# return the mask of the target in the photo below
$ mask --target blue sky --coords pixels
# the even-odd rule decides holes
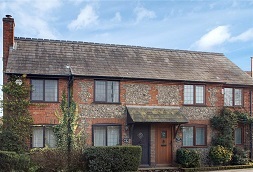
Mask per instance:
[[[183,0],[151,0],[139,1],[130,0],[126,1],[120,0],[42,0],[1,0],[0,5],[0,13],[2,18],[7,14],[12,15],[15,20],[15,36],[22,37],[80,41],[141,46],[162,48],[218,52],[224,53],[228,58],[244,70],[250,70],[250,58],[253,54],[253,0],[193,0],[189,1]],[[0,35],[0,52],[2,55],[2,34]],[[2,27],[0,31],[2,33]]]

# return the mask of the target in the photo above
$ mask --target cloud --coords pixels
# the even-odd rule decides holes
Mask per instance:
[[[77,18],[78,19],[73,20],[68,26],[69,29],[72,30],[76,30],[84,28],[90,25],[96,24],[98,20],[98,14],[97,16],[96,12],[91,5],[87,5],[84,9],[82,9],[80,13]]]
[[[237,36],[231,38],[230,41],[234,42],[237,41],[243,41],[244,42],[248,41],[253,40],[253,28],[251,28],[246,31]]]
[[[83,2],[85,1],[83,0],[69,0],[69,2],[75,5],[78,5],[82,3]]]
[[[139,22],[144,19],[146,18],[148,19],[152,19],[156,17],[156,15],[154,11],[147,10],[146,8],[142,7],[136,7],[134,11],[136,15],[136,21]]]
[[[56,35],[57,35],[54,31],[54,29],[50,27],[50,25],[43,19],[38,16],[31,16],[27,14],[23,13],[19,15],[22,22],[19,22],[20,25],[22,25],[24,29],[23,30],[25,35],[27,34],[31,36],[31,35],[35,35],[36,37],[43,38],[52,39],[56,39]]]
[[[121,20],[121,16],[120,12],[116,12],[115,15],[111,20],[111,21],[116,22],[120,22]]]
[[[196,41],[194,45],[198,49],[206,51],[206,50],[210,50],[215,46],[219,45],[230,39],[230,35],[228,26],[219,26],[210,31],[206,34],[201,37],[200,40]]]
[[[57,8],[61,6],[61,1],[59,0],[49,0],[45,1],[37,0],[32,2],[31,2],[35,8],[41,12],[44,12],[49,11],[53,9]]]

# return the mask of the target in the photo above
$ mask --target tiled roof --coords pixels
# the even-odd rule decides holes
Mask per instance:
[[[253,79],[223,55],[219,53],[199,52],[195,51],[177,50],[142,47],[92,43],[67,41],[20,38],[15,37],[16,44],[14,49],[10,51],[6,73],[34,74],[37,75],[68,75],[70,70],[65,67],[70,66],[74,75],[86,76],[113,77],[168,80],[187,81],[214,82],[220,82],[230,84],[249,85],[253,85]]]
[[[128,123],[141,122],[165,122],[178,124],[183,123],[188,123],[188,119],[182,114],[181,114],[179,110],[180,110],[179,107],[171,107],[151,106],[127,106],[128,118]]]

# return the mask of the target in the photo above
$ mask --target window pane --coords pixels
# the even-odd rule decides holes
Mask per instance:
[[[45,130],[45,146],[49,146],[47,147],[52,148],[56,147],[56,139],[55,135],[53,131],[53,128],[51,127],[46,127]]]
[[[204,102],[204,86],[196,86],[196,103],[201,104],[205,103]]]
[[[43,147],[43,127],[33,127],[32,143],[32,147]]]
[[[224,106],[233,106],[233,89],[231,88],[224,88]]]
[[[34,100],[43,100],[43,80],[31,80],[32,88],[32,92],[31,99]]]
[[[242,105],[242,89],[235,89],[235,99],[234,102],[235,100],[235,105]]]
[[[236,128],[235,131],[235,144],[242,144],[242,128]]]
[[[105,81],[95,81],[95,101],[106,101],[106,87],[105,83],[106,85]]]
[[[106,146],[106,127],[102,126],[94,126],[94,134],[93,132],[94,136],[94,146]]]
[[[205,145],[205,128],[196,128],[196,145]]]
[[[114,146],[119,144],[120,132],[120,127],[118,126],[108,126],[107,129],[107,145],[110,146]]]
[[[45,101],[57,101],[58,99],[58,91],[57,93],[58,87],[57,80],[45,80]]]
[[[193,85],[184,85],[184,104],[193,104]]]
[[[107,102],[119,102],[119,82],[115,81],[107,81]]]
[[[183,146],[193,146],[193,127],[183,127]]]

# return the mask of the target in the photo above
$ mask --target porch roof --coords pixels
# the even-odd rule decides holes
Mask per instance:
[[[180,109],[179,107],[163,106],[127,106],[127,123],[129,124],[137,122],[144,123],[152,123],[161,122],[177,124],[188,123],[188,119],[179,111]]]

